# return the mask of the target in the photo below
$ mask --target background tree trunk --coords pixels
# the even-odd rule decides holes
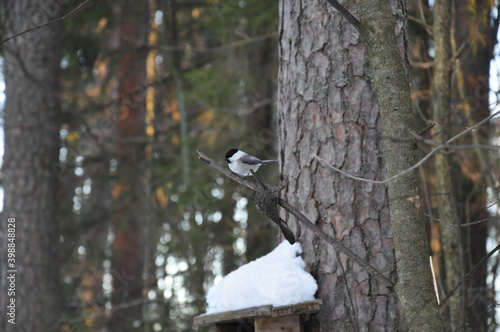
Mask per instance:
[[[112,260],[113,292],[112,297],[113,315],[109,325],[111,331],[129,331],[136,330],[139,323],[143,321],[142,313],[144,249],[143,228],[145,218],[144,175],[145,123],[146,71],[146,60],[148,52],[147,42],[149,27],[149,9],[148,2],[128,0],[123,0],[114,5],[118,22],[117,30],[118,46],[122,51],[117,70],[118,95],[120,96],[120,102],[117,107],[116,159],[117,163],[116,180],[112,193],[114,214],[112,220],[114,239],[112,246]]]
[[[56,331],[59,327],[59,318],[62,306],[62,294],[60,286],[59,255],[59,225],[57,215],[57,195],[59,184],[54,166],[59,161],[60,97],[60,66],[62,46],[62,30],[59,22],[9,41],[3,45],[6,92],[5,115],[5,152],[3,164],[4,210],[2,216],[1,282],[2,286],[0,300],[2,309],[0,331]],[[47,14],[44,1],[33,0],[29,1],[2,1],[4,36],[11,36],[34,26],[43,24],[59,14],[59,6],[52,7],[51,16]],[[7,221],[10,217],[15,219],[15,265],[9,267],[15,271],[15,297],[8,296],[7,289],[10,285],[7,271]],[[15,325],[7,323],[6,306],[11,297],[16,299]]]
[[[358,32],[325,1],[302,2],[282,0],[280,6],[280,58],[278,80],[278,128],[282,181],[289,186],[284,191],[285,199],[302,210],[307,217],[388,276],[394,277],[395,265],[386,186],[356,181],[340,176],[314,158],[315,154],[347,172],[376,180],[385,179],[385,170],[380,119],[376,100],[369,78],[366,50]],[[322,309],[313,327],[313,331],[392,331],[398,327],[399,308],[395,294],[357,265],[304,229],[291,217],[284,215],[304,249],[304,258],[318,282],[318,295],[323,301]]]
[[[438,124],[428,136],[439,142],[458,133],[482,120],[490,114],[489,103],[490,88],[489,84],[490,62],[493,56],[493,48],[496,44],[499,18],[492,14],[495,4],[489,1],[451,1],[451,13],[452,31],[446,35],[439,33],[427,34],[425,22],[431,22],[434,15],[434,26],[444,19],[439,12],[442,1],[434,3],[431,11],[426,2],[414,1],[414,14],[412,42],[420,39],[422,47],[412,51],[415,104],[419,115],[426,123],[433,122]],[[493,178],[498,167],[492,166],[494,155],[485,150],[469,148],[453,150],[435,156],[433,163],[425,163],[423,172],[426,189],[425,196],[426,210],[432,229],[430,242],[433,252],[437,283],[442,299],[448,290],[486,254],[486,242],[488,234],[488,220],[486,187],[491,188],[493,195],[490,199],[498,202],[497,181]],[[487,285],[488,266],[484,263],[464,284],[465,294],[457,292],[448,302],[452,323],[479,331],[493,329],[494,313],[491,309],[494,280]],[[447,89],[442,83],[443,64],[441,51],[444,43],[451,44],[452,71],[451,88],[452,99],[449,106],[443,106],[442,99],[443,91]],[[460,146],[486,145],[490,143],[489,134],[494,127],[491,123],[483,125],[476,130],[462,137],[453,144]],[[440,169],[451,168],[453,189],[446,184],[447,178]],[[453,255],[461,255],[463,271],[457,269],[459,263],[452,263]],[[457,239],[457,228],[449,224],[461,223],[460,232],[462,237]],[[430,114],[428,102],[434,103],[434,115]],[[436,56],[432,59],[429,45],[433,45]],[[458,296],[462,297],[462,309],[458,308]],[[431,80],[433,85],[432,94],[427,93]],[[441,113],[439,109],[449,108],[448,114]],[[430,147],[422,146],[427,152]]]
[[[466,127],[479,122],[490,115],[489,100],[489,84],[490,62],[493,57],[493,49],[497,40],[498,18],[491,24],[491,1],[478,0],[471,7],[470,2],[454,1],[453,50],[455,55],[459,60],[455,72],[457,93],[454,100],[457,105],[454,118],[456,131],[460,131]],[[460,222],[465,224],[484,219],[488,216],[487,207],[487,185],[493,171],[489,162],[487,154],[484,150],[462,150],[453,155],[454,178],[457,190],[456,195]],[[488,272],[488,265],[484,263],[466,283],[466,306],[467,324],[473,331],[486,331],[488,327],[488,308],[491,304],[486,281]],[[488,223],[483,222],[469,226],[464,229],[462,238],[465,274],[486,255],[486,242],[488,235]],[[485,145],[489,144],[490,126],[486,125],[479,128],[460,140],[457,144],[468,145],[466,144]],[[493,188],[497,185],[492,180],[489,187]]]
[[[433,111],[433,118],[436,124],[434,129],[437,134],[435,138],[438,142],[443,142],[451,138],[451,61],[452,57],[451,46],[451,0],[437,0],[434,5],[434,22],[433,31],[435,55],[432,89],[434,98]],[[449,226],[459,223],[455,198],[455,193],[452,182],[449,156],[445,152],[436,154],[434,161],[436,181],[435,186],[436,192],[441,194],[437,197],[437,211],[440,222],[439,226],[442,242],[443,263],[445,268],[444,279],[445,290],[446,294],[460,282],[463,273],[461,249],[460,228]],[[462,304],[463,299],[460,291],[456,291],[450,298],[447,312],[449,325],[452,331],[456,331],[465,319]]]

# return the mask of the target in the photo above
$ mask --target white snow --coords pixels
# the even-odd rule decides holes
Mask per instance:
[[[207,294],[208,309],[206,314],[212,314],[225,311],[237,310],[250,307],[270,304],[274,306],[290,305],[314,300],[314,295],[317,289],[317,284],[314,278],[304,270],[305,263],[301,256],[302,250],[299,242],[291,245],[286,241],[284,241],[268,254],[242,266],[221,279],[217,285],[211,287]]]

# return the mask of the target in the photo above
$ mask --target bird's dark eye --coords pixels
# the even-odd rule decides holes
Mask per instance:
[[[231,163],[232,162],[228,159],[225,159],[227,163]]]

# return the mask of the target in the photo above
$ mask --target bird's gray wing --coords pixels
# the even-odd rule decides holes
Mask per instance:
[[[239,160],[243,163],[251,165],[258,165],[263,163],[262,160],[259,159],[250,155],[244,155],[246,156],[242,156]]]

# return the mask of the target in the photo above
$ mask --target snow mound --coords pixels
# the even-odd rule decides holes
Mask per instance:
[[[302,249],[299,243],[291,245],[284,240],[280,245],[268,254],[242,266],[221,279],[218,284],[210,288],[207,294],[207,301],[208,305],[207,314],[236,310],[255,306],[266,305],[280,306],[294,304],[314,300],[314,295],[317,289],[317,284],[314,278],[304,270],[305,263],[301,256]]]

